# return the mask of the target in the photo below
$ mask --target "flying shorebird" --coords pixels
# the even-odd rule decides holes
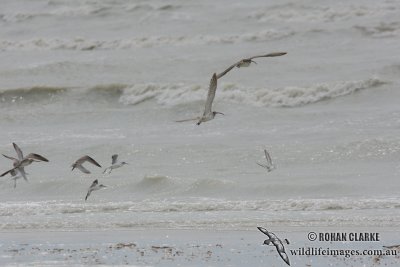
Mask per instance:
[[[112,154],[112,165],[106,168],[103,172],[103,174],[108,170],[109,170],[108,174],[110,174],[113,169],[119,168],[123,166],[124,165],[129,164],[125,162],[122,162],[118,163],[118,154],[114,154],[113,156]]]
[[[276,167],[272,162],[272,160],[269,154],[265,148],[264,151],[264,152],[266,160],[266,164],[263,164],[256,162],[258,165],[266,169],[267,169],[268,172],[270,172],[276,168]]]
[[[98,185],[98,180],[96,179],[91,185],[88,190],[87,194],[85,198],[85,201],[87,201],[87,199],[90,195],[92,191],[94,191],[107,187],[103,185],[102,184]]]
[[[10,179],[14,180],[14,188],[16,188],[17,180],[21,178],[24,178],[25,181],[28,182],[25,171],[24,172],[24,167],[22,167],[18,168],[22,171],[14,170],[10,171],[10,175],[13,177]],[[23,154],[21,149],[14,143],[13,144],[13,145],[19,159],[2,154],[5,157],[12,160],[13,162],[13,166],[16,167],[23,158]]]
[[[9,173],[13,174],[17,170],[23,177],[27,182],[26,174],[24,168],[25,167],[33,163],[34,162],[42,162],[40,161],[48,162],[49,160],[38,154],[32,153],[28,154],[27,156],[23,157],[23,153],[21,149],[14,143],[13,144],[14,148],[16,151],[18,158],[18,159],[4,155],[3,153],[3,156],[12,160],[13,160],[13,166],[15,167],[7,171],[0,175],[0,177],[2,177]]]
[[[94,160],[94,159],[87,155],[86,155],[84,156],[83,156],[77,160],[71,165],[72,169],[71,171],[72,171],[76,168],[83,172],[83,173],[90,174],[90,171],[88,170],[84,167],[81,165],[87,161],[99,167],[101,167],[101,165]]]
[[[283,260],[290,266],[288,255],[286,254],[284,246],[281,240],[273,233],[266,230],[265,228],[261,227],[257,227],[261,232],[268,236],[268,239],[263,242],[264,245],[274,245],[277,250],[278,253]],[[286,238],[285,241],[288,245],[289,243],[289,242]]]
[[[248,58],[243,59],[230,66],[224,71],[218,74],[214,73],[211,79],[210,83],[207,97],[204,111],[202,116],[190,119],[179,120],[175,122],[183,122],[195,120],[198,120],[197,125],[199,125],[204,122],[214,119],[216,114],[220,114],[224,115],[223,113],[214,111],[211,110],[213,101],[214,100],[217,87],[217,80],[225,75],[231,70],[235,67],[239,68],[244,67],[248,67],[252,63],[257,63],[253,59],[257,58],[266,57],[273,57],[282,56],[288,53],[285,52],[276,52],[267,54],[255,56]]]

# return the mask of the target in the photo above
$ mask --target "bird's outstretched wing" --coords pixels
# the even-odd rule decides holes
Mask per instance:
[[[204,115],[211,113],[212,106],[213,100],[214,100],[217,87],[217,78],[216,73],[214,73],[210,81],[208,93],[206,102],[205,106]]]
[[[288,255],[286,253],[284,247],[282,251],[278,250],[278,247],[277,249],[278,253],[280,256],[285,262],[287,264],[290,266],[290,263]]]
[[[221,78],[222,77],[235,67],[239,67],[244,63],[251,63],[253,59],[263,57],[273,57],[282,56],[288,53],[286,52],[274,52],[272,53],[271,53],[263,55],[259,55],[248,58],[243,59],[235,63],[230,66],[224,71],[220,73],[217,75],[217,79]]]
[[[25,159],[32,159],[36,161],[40,161],[49,162],[49,160],[42,156],[38,154],[32,153],[31,153],[25,157],[27,158]]]
[[[12,172],[17,168],[12,168],[14,169],[11,169],[1,174],[0,177],[2,177],[6,175],[11,172]]]
[[[28,180],[26,176],[26,171],[25,173],[24,167],[20,167],[16,169],[19,171],[17,172],[19,172],[26,182],[28,182]]]
[[[266,235],[270,238],[272,238],[272,236],[271,236],[269,231],[268,233],[268,230],[262,227],[257,227],[259,231],[260,231]]]
[[[256,58],[265,57],[273,57],[282,56],[287,54],[287,52],[272,52],[274,53],[269,53],[267,54],[254,56],[247,59],[247,60],[251,60]]]
[[[269,172],[272,170],[270,166],[266,165],[256,162],[256,164],[266,169],[267,169],[268,173]]]
[[[271,166],[272,164],[272,160],[267,150],[265,149],[264,148],[265,157],[267,161]]]
[[[15,161],[13,162],[18,161],[19,161],[19,160],[13,157],[12,157],[2,154],[3,156],[9,159]]]
[[[98,180],[97,179],[93,181],[90,187],[91,188],[95,187],[98,183]]]
[[[99,167],[101,167],[101,165],[96,161],[92,158],[88,156],[86,156],[86,161],[87,161]]]
[[[90,195],[92,191],[93,190],[89,189],[85,198],[85,201],[87,201],[87,199]]]
[[[97,178],[96,180],[94,180],[88,190],[87,194],[85,198],[85,202],[87,199],[90,195],[93,190],[94,187],[97,186],[98,182]]]
[[[273,240],[273,243],[276,248],[277,251],[281,258],[290,266],[290,264],[288,256],[285,251],[285,250],[284,246],[282,242],[274,233],[270,232],[268,232],[271,240]]]
[[[17,174],[17,170],[25,180],[28,181],[24,168],[25,167],[15,167],[1,174],[0,177],[2,177],[10,173],[10,175],[15,176]]]
[[[91,172],[81,165],[77,165],[76,168],[83,172],[83,173],[90,174]]]
[[[276,248],[278,253],[280,256],[285,262],[287,264],[290,266],[290,262],[288,256],[285,251],[285,249],[283,245],[281,240],[273,233],[262,227],[257,227],[260,231],[269,237],[273,244]]]
[[[75,162],[79,164],[77,165],[82,164],[87,161],[88,162],[92,163],[92,164],[97,166],[100,167],[102,166],[92,158],[90,156],[86,155],[82,157]]]
[[[114,154],[113,156],[112,154],[112,165],[113,165],[117,162],[118,158],[118,154]]]
[[[13,146],[17,154],[19,160],[22,160],[23,158],[23,153],[21,149],[20,149],[16,143],[13,143]]]

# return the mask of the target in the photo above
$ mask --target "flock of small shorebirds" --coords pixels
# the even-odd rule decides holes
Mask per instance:
[[[205,107],[202,116],[190,119],[179,120],[175,122],[183,122],[196,120],[198,125],[213,119],[218,114],[224,115],[222,112],[212,111],[212,104],[214,100],[217,87],[217,80],[221,78],[234,68],[248,67],[253,63],[257,64],[253,59],[257,58],[282,56],[288,53],[284,52],[275,52],[267,54],[255,56],[243,59],[230,66],[224,71],[218,74],[214,73],[210,81]],[[18,158],[11,157],[3,154],[3,156],[13,161],[13,168],[12,168],[0,175],[1,178],[9,173],[14,181],[14,189],[18,179],[22,178],[26,181],[28,181],[26,172],[24,168],[34,162],[48,162],[49,160],[39,154],[31,153],[24,157],[22,151],[17,144],[13,143],[14,148]],[[77,169],[86,174],[90,174],[90,171],[82,165],[87,162],[101,168],[101,165],[91,157],[87,155],[81,157],[72,164],[72,170]],[[129,163],[118,161],[118,154],[113,154],[111,165],[104,170],[103,173],[107,172],[110,174],[112,170],[121,167]],[[269,154],[265,148],[264,151],[266,163],[256,163],[260,166],[264,168],[269,172],[276,168]],[[91,184],[86,195],[85,200],[86,201],[92,192],[106,187],[105,185],[99,184],[97,178]]]
[[[0,177],[10,174],[14,182],[14,188],[16,188],[16,184],[18,179],[23,178],[28,183],[27,174],[24,168],[34,162],[49,162],[49,160],[44,157],[40,155],[35,153],[31,153],[24,157],[22,151],[16,143],[12,143],[17,154],[17,158],[12,157],[2,154],[5,157],[13,161],[13,167],[7,171],[1,174]],[[77,169],[86,174],[92,173],[86,168],[82,165],[86,162],[90,163],[98,167],[102,167],[99,163],[91,157],[87,155],[81,157],[77,160],[71,165],[72,170]],[[123,161],[121,162],[118,161],[118,154],[114,154],[112,157],[112,162],[110,166],[104,169],[103,174],[107,172],[109,174],[115,169],[119,168],[129,163]],[[99,184],[97,179],[92,182],[92,183],[88,190],[85,200],[85,202],[92,192],[106,187],[105,185]]]
[[[25,167],[35,162],[50,162],[47,158],[35,153],[31,153],[24,157],[22,151],[16,143],[12,143],[17,154],[17,158],[2,154],[5,157],[13,161],[13,167],[0,175],[0,177],[6,176],[7,174],[11,174],[11,178],[14,182],[14,188],[16,188],[17,180],[22,178],[28,183],[27,174],[25,171]],[[92,173],[86,168],[82,165],[86,162],[90,163],[98,167],[102,167],[98,162],[91,157],[87,155],[85,155],[76,160],[71,166],[72,170],[77,169],[86,174]],[[111,165],[103,170],[103,174],[107,173],[109,174],[115,169],[116,169],[121,167],[129,163],[123,161],[121,162],[118,161],[118,154],[114,154],[112,157]],[[269,172],[276,168],[268,152],[264,148],[266,163],[261,163],[257,162],[258,165],[264,168]],[[96,179],[91,184],[86,195],[85,200],[86,201],[92,192],[107,187],[104,185],[98,183],[98,179]]]

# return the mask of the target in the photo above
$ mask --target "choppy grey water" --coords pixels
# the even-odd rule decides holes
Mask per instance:
[[[27,166],[29,184],[20,179],[15,190],[10,176],[0,179],[0,229],[146,228],[151,227],[184,228],[225,228],[246,229],[259,224],[297,226],[311,225],[400,226],[400,142],[399,79],[400,3],[396,1],[337,1],[324,4],[319,1],[159,1],[68,1],[38,0],[34,1],[2,1],[0,12],[0,153],[15,155],[11,142],[16,142],[26,153],[35,152],[47,157],[51,162]],[[210,77],[241,58],[274,51],[288,51],[284,57],[257,60],[250,68],[236,69],[220,80],[213,108],[226,114],[200,126],[190,122],[179,124],[173,121],[201,115]],[[89,154],[107,168],[114,152],[130,164],[105,176],[100,168],[90,166],[91,176],[71,171],[69,166],[80,156]],[[277,169],[269,173],[255,164],[263,161],[263,148],[269,149]],[[84,200],[88,187],[95,178],[109,187],[105,190],[93,192],[86,204]],[[1,156],[0,167],[4,171],[11,167],[11,161]]]

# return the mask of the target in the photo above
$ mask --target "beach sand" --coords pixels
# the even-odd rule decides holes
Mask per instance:
[[[275,247],[262,245],[266,237],[256,229],[247,231],[187,230],[147,230],[104,230],[82,231],[50,231],[28,232],[21,231],[1,232],[0,248],[1,252],[0,262],[1,266],[69,266],[92,265],[114,266],[118,265],[141,266],[287,266],[277,253]],[[329,232],[344,232],[348,234],[354,232],[378,232],[380,236],[380,241],[374,242],[312,242],[307,239],[310,229],[289,229],[285,231],[276,231],[275,234],[282,239],[287,238],[291,244],[284,244],[292,266],[400,266],[400,250],[392,247],[391,252],[399,255],[383,256],[313,256],[307,255],[299,256],[292,255],[292,251],[297,251],[302,248],[314,248],[352,250],[387,250],[382,246],[399,244],[400,234],[394,230],[388,231],[380,231],[376,229],[352,229],[340,230],[328,228],[329,229],[313,229],[316,233]]]

